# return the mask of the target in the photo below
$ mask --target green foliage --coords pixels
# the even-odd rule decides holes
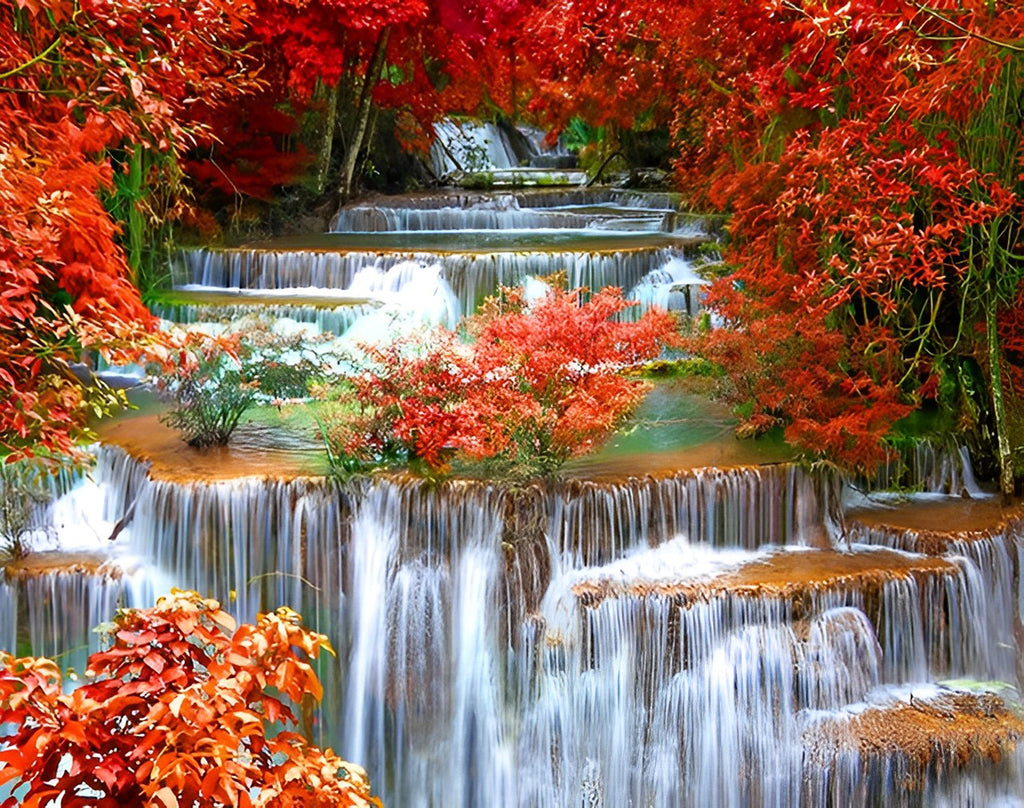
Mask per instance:
[[[145,300],[153,290],[167,285],[170,276],[166,268],[174,244],[174,222],[181,214],[189,191],[184,187],[175,152],[163,153],[136,147],[129,152],[110,158],[116,167],[113,173],[111,188],[102,195],[104,206],[114,220],[120,223],[121,231],[119,239],[132,274],[132,280]]]
[[[163,378],[165,388],[174,394],[176,404],[163,419],[166,424],[179,431],[188,444],[197,448],[227,444],[243,413],[256,401],[257,391],[255,384],[247,379],[237,358],[225,353],[208,356],[201,356],[180,374]]]
[[[722,369],[705,359],[698,357],[690,357],[677,359],[656,360],[646,363],[641,370],[643,376],[651,378],[716,378],[721,377],[723,373]]]
[[[26,461],[12,463],[0,463],[0,555],[9,560],[19,560],[28,554],[26,539],[33,526],[32,522],[35,512],[50,500],[50,491],[43,483],[42,470]]]
[[[277,333],[264,321],[248,322],[244,333],[216,339],[194,332],[185,333],[179,350],[171,354],[172,360],[149,368],[158,388],[171,395],[174,405],[163,418],[166,424],[179,431],[186,442],[197,448],[227,444],[245,411],[258,402],[281,404],[284,400],[308,397],[310,385],[322,374],[322,360],[314,345],[301,334],[283,336]]]
[[[379,468],[386,468],[407,463],[409,459],[407,452],[395,446],[380,447],[370,456],[350,451],[347,447],[359,441],[353,430],[353,426],[362,416],[362,411],[357,401],[354,385],[345,376],[331,379],[329,384],[314,386],[311,391],[316,400],[310,406],[333,475],[343,481]]]
[[[476,171],[465,175],[459,180],[459,184],[464,188],[478,190],[489,190],[494,187],[495,179],[493,172],[487,171]]]
[[[605,138],[605,128],[592,126],[579,117],[574,117],[569,122],[563,134],[565,141],[566,148],[571,151],[578,152],[587,146],[596,146]]]

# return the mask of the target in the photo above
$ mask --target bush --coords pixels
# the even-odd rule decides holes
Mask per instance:
[[[489,299],[480,313],[468,321],[466,333],[474,340],[466,345],[446,329],[438,329],[426,340],[402,339],[384,348],[367,348],[370,367],[350,380],[360,411],[356,417],[338,419],[325,431],[331,455],[351,468],[352,458],[370,465],[397,462],[422,462],[431,473],[447,472],[453,462],[484,461],[514,477],[551,473],[570,457],[592,451],[644,397],[649,385],[625,371],[658,355],[665,344],[675,339],[675,322],[667,313],[651,311],[636,323],[618,322],[615,316],[629,306],[618,289],[605,289],[583,303],[584,289],[571,292],[553,291],[542,300],[528,305],[520,289],[503,289],[497,297]]]
[[[279,403],[284,400],[308,396],[309,385],[322,373],[322,363],[314,346],[301,334],[283,336],[274,332],[265,321],[245,323],[245,332],[217,338],[197,332],[187,332],[179,338],[178,349],[170,353],[169,360],[149,368],[158,388],[170,394],[175,404],[162,419],[164,423],[179,431],[186,442],[195,447],[226,445],[245,411],[257,403]]]
[[[20,560],[29,553],[32,534],[41,529],[34,525],[34,518],[38,511],[49,502],[52,493],[44,483],[41,469],[24,460],[17,462],[0,462],[0,560]]]
[[[380,801],[370,795],[365,771],[302,738],[294,708],[323,696],[312,662],[329,646],[327,638],[303,627],[298,615],[286,607],[259,617],[255,624],[237,626],[218,604],[191,592],[174,591],[151,609],[120,610],[107,628],[111,647],[90,656],[86,683],[66,694],[58,664],[46,658],[15,658],[0,652],[0,720],[9,729],[0,752],[0,784],[10,784],[17,795],[2,802],[2,806],[95,805],[211,806],[278,805],[380,807]]]

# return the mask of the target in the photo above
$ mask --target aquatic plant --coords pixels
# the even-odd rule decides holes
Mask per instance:
[[[300,733],[295,707],[307,708],[322,697],[322,689],[311,662],[330,648],[327,638],[303,627],[299,615],[286,607],[258,617],[256,623],[237,626],[216,600],[203,599],[193,592],[172,591],[152,608],[120,610],[106,629],[111,646],[90,656],[87,682],[65,694],[59,664],[47,658],[18,658],[0,653],[0,720],[13,729],[0,748],[0,782],[13,785],[17,793],[1,805],[44,806],[55,800],[64,804],[182,806],[378,806],[363,769],[309,743]]]
[[[455,333],[439,328],[425,340],[404,339],[383,347],[368,347],[369,368],[348,380],[362,411],[358,417],[341,421],[325,431],[334,456],[358,458],[370,463],[422,461],[432,473],[447,471],[453,460],[489,461],[492,472],[501,469],[515,477],[553,472],[569,457],[593,450],[641,400],[649,386],[624,371],[657,355],[675,333],[675,321],[666,313],[652,310],[636,322],[617,322],[614,316],[630,306],[617,288],[604,289],[583,302],[583,290],[555,291],[529,305],[520,289],[505,289],[486,302],[480,313],[467,321],[466,332],[473,342],[463,343]]]

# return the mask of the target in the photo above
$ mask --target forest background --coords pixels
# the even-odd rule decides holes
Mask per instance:
[[[722,390],[736,404],[744,435],[779,429],[801,452],[862,470],[877,462],[912,412],[929,411],[975,450],[976,463],[1009,495],[1024,474],[1024,246],[1021,242],[1024,9],[1010,0],[870,0],[842,3],[802,0],[700,0],[667,4],[650,0],[412,0],[387,5],[360,0],[53,0],[8,0],[0,13],[0,313],[0,448],[9,460],[28,454],[76,457],[90,418],[119,403],[113,390],[81,385],[70,367],[90,351],[114,360],[174,355],[142,301],[163,282],[168,253],[180,245],[312,227],[362,189],[400,190],[431,179],[410,155],[429,147],[433,123],[454,114],[533,123],[569,138],[592,170],[614,155],[627,165],[660,165],[691,207],[729,215],[723,261],[708,301],[723,327],[690,333],[687,347],[720,367]]]

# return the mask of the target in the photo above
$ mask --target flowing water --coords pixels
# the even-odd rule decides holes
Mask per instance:
[[[103,506],[93,521],[97,556],[10,573],[0,592],[2,614],[30,616],[26,631],[9,619],[9,644],[28,641],[41,653],[89,644],[84,621],[102,619],[116,602],[143,606],[161,586],[189,587],[223,600],[243,619],[283,603],[294,608],[339,651],[320,665],[326,691],[316,730],[319,740],[366,767],[387,806],[546,806],[781,808],[789,806],[1024,806],[1024,721],[1009,710],[1020,665],[1024,517],[1001,509],[977,488],[965,453],[923,447],[889,464],[872,481],[846,481],[830,470],[792,464],[777,447],[741,444],[727,435],[729,417],[660,385],[636,429],[595,458],[572,464],[559,481],[512,488],[482,479],[430,483],[400,474],[340,483],[308,472],[298,446],[261,463],[259,443],[190,463],[187,449],[164,446],[150,415],[107,432],[93,477],[63,500]],[[697,313],[701,287],[695,225],[677,220],[668,197],[561,191],[416,196],[348,208],[334,222],[350,231],[319,241],[189,253],[178,268],[181,289],[160,313],[186,320],[229,319],[237,309],[268,310],[338,333],[373,334],[382,310],[412,308],[421,321],[451,323],[502,284],[565,270],[572,284],[620,285],[637,301]],[[895,484],[920,493],[899,498],[869,492]]]

